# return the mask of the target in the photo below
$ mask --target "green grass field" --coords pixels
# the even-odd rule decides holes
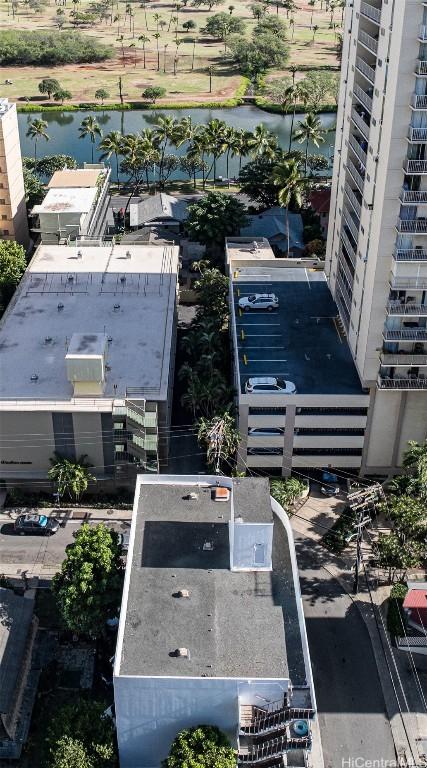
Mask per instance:
[[[188,5],[176,11],[176,5],[166,0],[148,0],[143,8],[139,2],[131,2],[133,17],[126,14],[126,2],[114,0],[113,18],[120,17],[112,24],[110,19],[98,21],[91,27],[79,28],[82,33],[110,46],[114,52],[113,58],[103,63],[54,67],[2,67],[2,80],[12,80],[12,85],[4,85],[3,94],[14,100],[42,102],[47,99],[38,93],[38,84],[43,77],[52,76],[60,81],[61,86],[72,93],[71,103],[93,102],[95,91],[102,87],[110,93],[106,102],[116,103],[118,99],[118,79],[122,77],[124,101],[140,101],[143,90],[150,85],[161,85],[167,90],[164,102],[218,102],[233,98],[243,79],[227,62],[223,44],[202,33],[207,17],[219,11],[228,12],[228,5],[216,6],[210,11]],[[318,27],[314,40],[310,26],[312,10],[305,0],[296,0],[299,9],[294,15],[293,32],[289,26],[288,35],[291,53],[289,64],[317,67],[322,66],[337,67],[336,48],[336,30],[330,29],[330,13],[320,10],[320,1],[313,12],[313,25]],[[0,29],[15,28],[29,30],[54,29],[58,0],[51,0],[35,13],[21,0],[15,0],[15,19],[12,15],[11,2],[0,1]],[[249,38],[256,22],[250,10],[250,3],[237,0],[232,7],[232,14],[246,20],[246,33]],[[69,14],[75,6],[82,12],[89,10],[92,0],[79,0],[77,7],[68,0],[62,0],[66,18],[64,30],[71,28]],[[150,39],[146,44],[146,66],[144,69],[142,44],[138,39],[142,34]],[[184,30],[183,25],[188,19],[196,23],[196,29],[190,32]],[[213,67],[212,88],[209,92],[208,66]],[[337,9],[333,23],[340,24],[341,14]],[[159,47],[160,71],[157,71],[157,41]],[[280,8],[279,15],[286,22],[286,12]],[[272,15],[277,11],[273,4],[268,12]],[[285,72],[275,71],[269,76],[277,76]],[[153,37],[157,29],[160,35],[158,41]],[[176,75],[173,67],[176,58]]]

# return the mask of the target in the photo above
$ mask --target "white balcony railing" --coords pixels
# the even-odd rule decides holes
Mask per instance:
[[[354,277],[351,272],[345,260],[345,258],[343,254],[339,261],[339,269],[341,269],[345,276],[350,287],[354,286],[353,285]]]
[[[343,219],[345,223],[351,232],[356,242],[357,242],[359,235],[359,231],[360,223],[356,223],[348,210],[344,206],[343,211]]]
[[[387,313],[393,315],[409,315],[418,316],[427,315],[427,305],[411,303],[403,304],[399,301],[389,301],[387,305]]]
[[[365,121],[359,114],[353,106],[351,113],[351,117],[356,126],[358,127],[364,137],[368,140],[369,136],[370,128],[370,124]]]
[[[383,366],[394,367],[405,366],[409,367],[414,366],[427,366],[427,354],[393,354],[385,352],[380,352],[380,360]]]
[[[404,164],[404,169],[407,173],[416,175],[421,174],[427,174],[427,160],[405,159]]]
[[[381,10],[373,6],[367,2],[361,2],[360,11],[363,15],[379,24],[381,16]]]
[[[402,189],[400,196],[400,200],[403,204],[410,205],[418,205],[427,204],[427,190],[408,190]]]
[[[356,57],[356,67],[373,85],[375,81],[375,69],[366,62],[360,57]]]
[[[407,289],[418,290],[422,290],[427,289],[427,276],[417,276],[405,277],[401,276],[397,277],[390,273],[390,285],[392,289],[397,290],[403,290]]]
[[[367,33],[363,30],[359,29],[358,41],[370,50],[375,53],[377,53],[378,45],[378,40]]]
[[[427,128],[417,128],[410,126],[408,133],[408,138],[410,142],[417,143],[422,143],[427,142]]]
[[[349,139],[349,143],[351,147],[359,159],[360,159],[364,166],[366,166],[367,156],[366,152],[362,148],[359,143],[354,136],[350,134]]]
[[[422,25],[419,27],[418,38],[419,40],[423,41],[427,41],[427,27],[426,25]]]
[[[351,160],[348,157],[346,167],[352,178],[359,190],[361,194],[363,194],[364,184],[364,178]]]
[[[421,234],[427,234],[427,219],[417,219],[407,220],[399,219],[397,223],[397,227],[398,231],[402,233]]]
[[[362,206],[355,194],[348,183],[344,186],[344,192],[351,205],[358,216],[360,217],[362,209]]]
[[[427,95],[423,94],[414,94],[412,95],[411,104],[415,109],[423,109],[421,110],[427,109]]]
[[[372,108],[373,102],[371,97],[355,82],[353,88],[353,93],[360,102],[372,113]]]
[[[341,229],[341,238],[344,245],[349,258],[354,268],[356,263],[356,251],[348,237],[344,229]]]
[[[412,328],[394,329],[383,329],[383,337],[385,341],[410,341],[427,340],[427,328],[416,326]]]
[[[427,61],[422,60],[418,60],[416,66],[416,74],[421,75],[427,75]]]
[[[389,378],[388,377],[379,375],[377,382],[380,389],[398,389],[400,390],[427,389],[427,378],[415,377]]]
[[[337,279],[337,286],[339,287],[342,300],[349,314],[351,313],[351,294],[344,281],[341,275],[338,272]]]

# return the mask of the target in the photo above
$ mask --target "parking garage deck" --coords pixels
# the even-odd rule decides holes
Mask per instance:
[[[245,383],[250,377],[269,376],[294,382],[298,394],[339,395],[360,395],[364,393],[339,320],[339,315],[323,273],[303,268],[266,266],[243,267],[232,273],[233,305],[241,392],[245,393]],[[239,298],[254,293],[275,293],[279,299],[279,308],[271,311],[260,310],[243,313],[238,306]]]

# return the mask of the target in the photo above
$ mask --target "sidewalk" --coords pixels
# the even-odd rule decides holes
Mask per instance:
[[[78,523],[87,522],[92,522],[111,521],[118,520],[123,521],[132,519],[132,509],[127,510],[108,508],[98,509],[90,507],[68,507],[64,505],[58,508],[54,506],[50,507],[37,508],[31,507],[23,507],[7,508],[0,511],[0,524],[5,522],[12,521],[19,515],[29,513],[36,513],[54,517],[61,521],[61,523],[74,522]]]
[[[316,557],[324,568],[338,581],[350,599],[359,609],[369,634],[381,684],[397,757],[402,761],[402,766],[422,766],[427,765],[422,756],[424,751],[422,743],[427,741],[427,712],[407,711],[414,703],[406,693],[413,691],[414,683],[406,668],[408,654],[393,648],[390,643],[386,628],[384,606],[390,590],[388,586],[375,587],[367,582],[363,571],[360,580],[360,590],[356,597],[353,593],[353,577],[352,566],[355,558],[336,557],[321,545],[321,539],[326,530],[317,528],[318,514],[316,507],[309,504],[301,506],[301,515],[291,517],[291,524],[294,530],[316,544]],[[334,516],[330,517],[330,525],[334,523]],[[321,524],[327,528],[324,516]],[[405,693],[399,688],[401,680]]]

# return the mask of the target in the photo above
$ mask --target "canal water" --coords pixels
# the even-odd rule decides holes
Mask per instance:
[[[92,114],[98,122],[104,135],[114,130],[118,130],[125,134],[134,133],[153,127],[159,115],[170,115],[179,120],[190,115],[194,125],[203,124],[214,118],[222,120],[233,127],[251,131],[261,123],[278,137],[280,146],[287,149],[291,124],[291,116],[268,113],[253,106],[248,105],[232,108],[216,109],[161,110],[95,111],[22,113],[18,114],[22,154],[26,156],[34,156],[34,142],[26,136],[29,123],[36,118],[41,118],[46,121],[49,140],[39,139],[37,149],[38,157],[55,154],[68,154],[74,156],[79,165],[91,161],[91,146],[89,138],[80,139],[78,129],[83,119]],[[336,115],[332,113],[320,113],[319,117],[324,128],[328,131],[325,142],[318,148],[310,145],[309,152],[323,154],[332,162],[335,134]],[[229,173],[231,177],[238,174],[239,158],[229,158]],[[220,158],[217,164],[217,175],[226,175],[225,158]],[[185,153],[185,145],[178,149],[171,148],[169,152],[180,155]],[[294,130],[304,115],[295,115]],[[97,141],[94,151],[94,161],[98,161]],[[304,145],[293,143],[295,149],[305,149]],[[183,178],[183,174],[176,172],[175,178]]]

